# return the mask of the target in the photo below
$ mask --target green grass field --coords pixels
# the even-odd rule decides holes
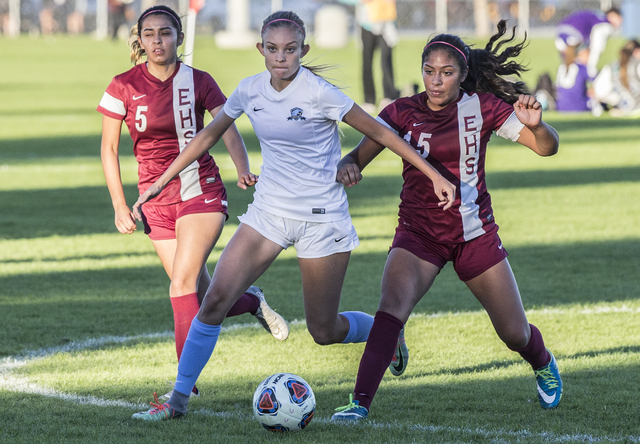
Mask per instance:
[[[531,368],[498,340],[484,311],[448,265],[406,326],[411,359],[407,373],[398,379],[386,374],[367,422],[351,426],[328,422],[334,408],[347,403],[364,345],[316,346],[305,328],[299,274],[294,251],[285,252],[259,281],[271,305],[292,322],[292,336],[282,344],[264,333],[249,315],[228,320],[215,352],[197,384],[205,395],[191,403],[187,418],[157,425],[131,421],[131,413],[145,408],[153,393],[169,391],[176,370],[172,315],[168,294],[169,282],[147,237],[139,231],[129,237],[117,233],[99,159],[101,116],[94,110],[111,78],[129,67],[126,45],[80,38],[1,40],[0,53],[5,63],[0,73],[0,363],[0,443],[72,442],[83,443],[192,442],[337,442],[389,443],[412,442],[640,442],[640,224],[640,126],[639,121],[547,113],[544,118],[558,129],[562,141],[559,154],[543,160],[519,145],[495,138],[488,149],[487,172],[497,220],[531,321],[539,327],[557,358],[566,389],[559,409],[544,412],[538,404]],[[395,225],[401,179],[399,159],[385,152],[368,168],[360,185],[348,191],[353,219],[362,242],[353,254],[343,293],[341,310],[376,311],[380,278]],[[317,400],[317,415],[305,431],[289,435],[268,434],[252,417],[251,399],[256,386],[267,376],[280,370],[300,374],[313,386]],[[224,51],[216,49],[212,39],[202,38],[197,42],[194,65],[210,72],[228,95],[240,79],[260,71],[264,66],[257,51]],[[357,101],[361,99],[357,50],[353,45],[333,52],[312,51],[311,61],[339,65],[330,75]],[[235,171],[222,146],[212,149],[228,186],[231,218],[208,263],[211,271],[252,195],[233,186]],[[551,40],[533,40],[524,57],[531,69],[524,78],[531,85],[542,71],[555,72],[556,57]],[[419,81],[419,56],[424,40],[404,40],[397,49],[398,85]],[[130,204],[137,197],[135,160],[125,131],[121,148],[123,177]],[[261,162],[257,141],[245,119],[238,122],[256,173]],[[345,126],[344,150],[352,149],[360,137]]]

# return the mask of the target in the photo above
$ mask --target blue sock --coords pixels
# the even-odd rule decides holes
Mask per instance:
[[[207,363],[213,352],[221,329],[221,325],[210,325],[200,322],[196,316],[193,320],[186,340],[184,346],[178,367],[178,373],[175,385],[174,390],[186,395],[190,395],[191,391],[197,380],[201,372]]]
[[[348,319],[350,326],[348,334],[342,343],[353,343],[366,342],[367,340],[374,321],[374,317],[366,313],[354,311],[340,313]]]

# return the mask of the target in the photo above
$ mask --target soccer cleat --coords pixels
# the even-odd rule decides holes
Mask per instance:
[[[554,355],[547,349],[552,360],[546,366],[534,371],[536,377],[538,397],[541,405],[545,409],[551,409],[557,407],[561,399],[563,389],[562,382]]]
[[[180,417],[184,415],[173,408],[170,404],[166,403],[161,404],[158,398],[157,393],[154,393],[154,402],[149,403],[154,407],[147,411],[139,412],[132,415],[132,418],[137,419],[148,421],[158,421],[162,420],[175,419]]]
[[[254,315],[261,325],[278,340],[286,340],[289,334],[289,327],[285,319],[280,315],[270,308],[265,299],[264,294],[258,286],[252,286],[245,292],[255,296],[261,301],[258,309]]]
[[[200,393],[197,387],[193,386],[191,394],[190,392],[190,398],[199,397]],[[171,390],[171,391],[159,397],[160,400],[169,400],[173,394],[173,390]]]
[[[366,408],[359,405],[359,401],[353,399],[353,394],[350,394],[350,403],[346,406],[340,407],[335,409],[336,413],[335,412],[331,418],[332,421],[359,421],[368,418],[368,411]]]
[[[407,367],[409,358],[409,351],[406,344],[404,333],[404,326],[399,335],[397,345],[391,362],[389,366],[391,373],[395,376],[399,376],[403,374]]]

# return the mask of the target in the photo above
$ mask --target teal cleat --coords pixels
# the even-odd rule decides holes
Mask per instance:
[[[563,388],[562,382],[554,355],[547,349],[551,357],[551,361],[546,366],[534,371],[536,378],[539,401],[543,409],[551,409],[557,407],[561,399]]]
[[[184,414],[176,410],[168,403],[160,404],[158,397],[156,393],[154,393],[154,402],[149,403],[154,407],[146,411],[136,413],[132,415],[132,419],[138,419],[146,421],[159,421],[164,420],[175,419],[185,415]]]
[[[409,351],[406,344],[404,333],[404,327],[400,332],[398,339],[397,346],[395,350],[394,355],[391,362],[389,366],[391,373],[395,376],[399,376],[403,374],[407,367],[409,359]]]
[[[353,394],[350,394],[350,402],[348,406],[340,407],[335,409],[337,413],[334,413],[330,421],[359,421],[368,418],[368,411],[366,408],[359,405],[359,401],[353,399]]]

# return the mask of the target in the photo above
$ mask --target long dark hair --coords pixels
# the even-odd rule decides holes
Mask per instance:
[[[450,34],[440,34],[430,39],[422,52],[422,65],[433,50],[445,50],[458,61],[462,72],[469,68],[468,75],[461,85],[462,89],[469,92],[488,92],[511,104],[516,102],[520,94],[530,94],[524,82],[520,80],[513,81],[507,80],[504,76],[515,76],[520,77],[522,72],[528,69],[512,59],[520,54],[526,43],[526,33],[522,42],[506,47],[500,52],[501,48],[515,40],[516,27],[512,28],[511,36],[503,39],[507,31],[506,21],[502,20],[497,24],[498,32],[492,36],[484,49],[475,49],[466,44],[460,37]]]
[[[277,11],[268,16],[263,22],[263,25],[261,31],[261,39],[264,40],[264,35],[268,29],[286,27],[292,29],[298,36],[301,40],[303,46],[306,38],[306,31],[304,22],[294,11]],[[301,63],[301,66],[307,69],[317,76],[322,77],[319,73],[332,69],[335,65],[309,65]]]

